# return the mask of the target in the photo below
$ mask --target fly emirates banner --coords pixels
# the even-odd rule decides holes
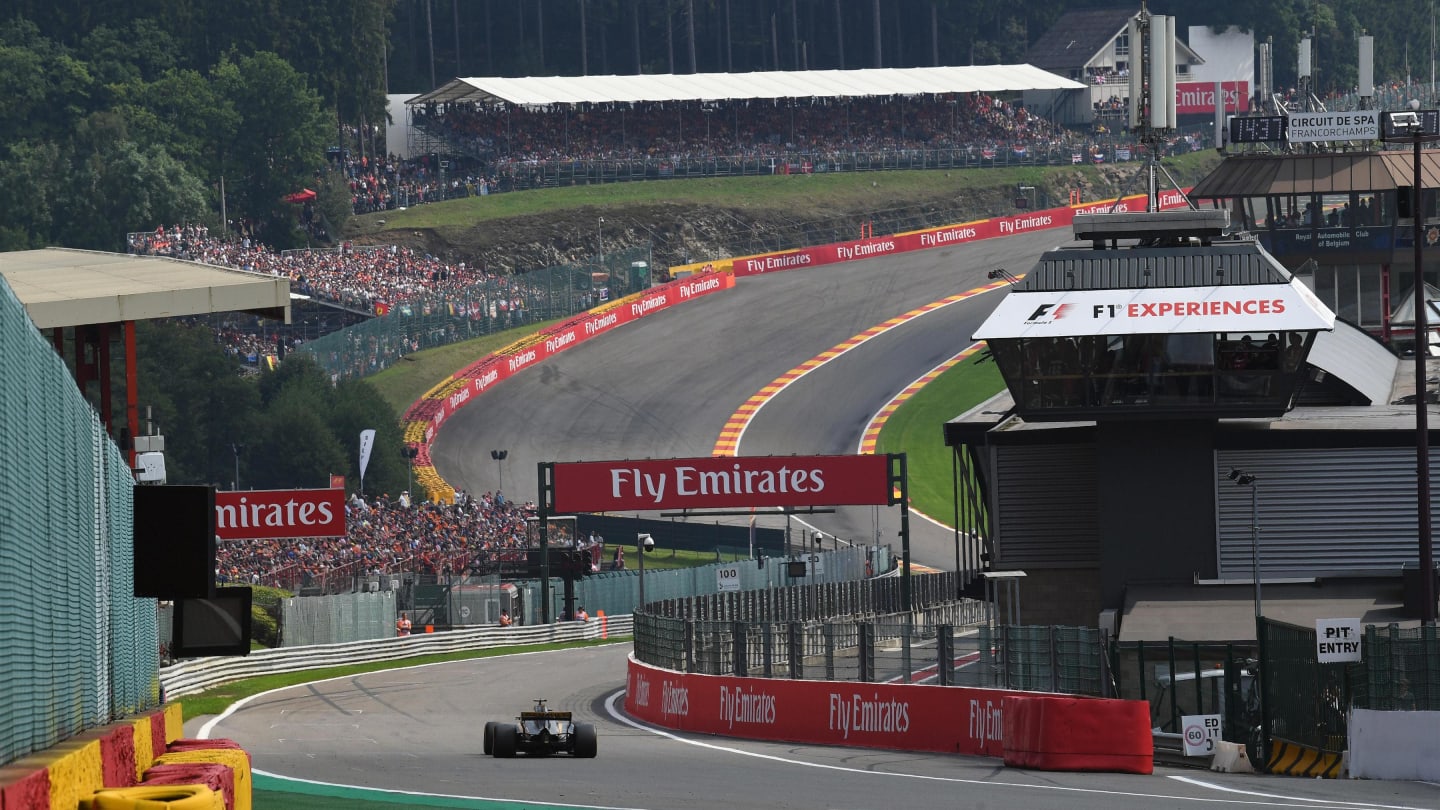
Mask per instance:
[[[555,513],[597,512],[707,508],[860,505],[888,505],[892,503],[889,457],[884,455],[823,456],[707,457],[702,458],[555,463],[553,470]]]

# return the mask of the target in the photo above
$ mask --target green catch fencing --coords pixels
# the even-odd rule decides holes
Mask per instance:
[[[1404,628],[1392,624],[1387,626],[1369,625],[1365,628],[1362,662],[1347,665],[1352,693],[1352,708],[1388,711],[1440,711],[1440,642],[1435,625]]]
[[[992,604],[957,597],[961,580],[956,572],[912,575],[912,608],[906,611],[899,578],[893,576],[650,600],[634,615],[635,656],[640,661],[666,669],[700,674],[867,682],[924,683],[1106,696],[1114,693],[1108,667],[1107,640],[1102,631],[1088,628],[995,626]]]
[[[398,615],[397,596],[394,590],[286,598],[281,601],[281,646],[289,647],[351,642],[394,637],[397,633],[396,624]]]
[[[91,405],[84,399],[53,345],[41,335],[8,285],[0,280],[0,435],[6,437],[7,459],[0,472],[0,670],[0,766],[56,745],[84,731],[160,705],[156,600],[133,598],[132,513],[134,480],[123,454],[107,435]]]
[[[334,381],[363,377],[384,370],[408,354],[504,331],[519,326],[570,317],[648,288],[651,284],[650,249],[644,246],[608,253],[587,263],[561,265],[489,280],[479,284],[415,297],[386,307],[383,314],[301,345],[295,350],[310,354]]]
[[[1110,676],[1106,637],[1101,630],[1094,628],[1059,626],[1002,626],[981,628],[978,665],[982,670],[995,673],[993,682],[987,685],[1007,689],[1101,696],[1113,695],[1113,682]]]
[[[852,582],[865,579],[867,557],[874,572],[885,573],[896,563],[887,545],[840,549],[807,554],[806,577],[790,577],[784,558],[765,558],[763,567],[755,559],[669,570],[647,570],[644,575],[644,592],[646,602],[704,596],[719,592],[718,573],[720,568],[738,569],[738,587],[741,592],[822,583]],[[583,606],[592,617],[602,610],[609,616],[635,613],[640,603],[640,578],[638,568],[592,574],[577,581],[574,586],[577,607]],[[563,586],[556,579],[551,586],[553,617],[563,614]],[[539,580],[527,580],[516,584],[539,592]],[[634,566],[638,563],[632,558],[627,564]]]
[[[1315,626],[1301,626],[1262,617],[1257,623],[1259,630],[1261,700],[1265,737],[1270,740],[1279,740],[1339,755],[1345,750],[1348,737],[1347,727],[1353,672],[1346,663],[1319,663],[1317,657],[1316,630]]]

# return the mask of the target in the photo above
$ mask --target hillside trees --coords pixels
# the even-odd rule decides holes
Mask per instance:
[[[212,331],[175,322],[141,322],[136,330],[139,342],[138,401],[149,410],[166,440],[167,470],[170,483],[214,484],[225,490],[234,485],[237,457],[242,489],[327,488],[330,474],[346,475],[350,488],[358,486],[358,436],[362,429],[377,429],[375,449],[366,471],[366,491],[397,493],[407,487],[407,464],[397,451],[403,442],[396,416],[367,381],[350,381],[334,386],[306,354],[290,355],[277,371],[243,379],[237,372],[236,359],[215,343]]]
[[[112,27],[104,24],[71,36],[75,45],[47,36],[33,19],[15,18],[0,22],[0,85],[15,90],[0,109],[0,249],[23,249],[52,245],[122,251],[125,233],[183,222],[219,223],[221,177],[225,179],[229,218],[255,222],[267,243],[286,248],[295,242],[293,215],[279,197],[314,183],[337,120],[310,79],[272,51],[228,52],[201,70],[187,64],[186,45],[160,24],[177,25],[177,20],[131,19]],[[352,92],[350,109],[373,115],[374,98],[358,101]],[[332,70],[363,71],[362,63],[352,58]],[[382,77],[371,75],[369,86],[380,87]]]

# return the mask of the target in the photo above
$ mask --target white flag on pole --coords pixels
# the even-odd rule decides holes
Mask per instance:
[[[361,430],[360,437],[359,471],[362,482],[370,459],[376,431],[372,429]]]

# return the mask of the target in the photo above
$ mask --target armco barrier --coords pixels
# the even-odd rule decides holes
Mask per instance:
[[[1144,774],[1153,773],[1153,742],[1148,703],[1144,701],[1120,700],[1051,695],[1021,694],[1004,698],[1004,761],[1007,766],[1063,771],[1111,771]]]
[[[487,627],[338,644],[258,650],[245,657],[217,657],[187,660],[161,669],[160,680],[167,699],[198,693],[215,686],[258,675],[401,659],[424,655],[525,645],[599,639],[602,632],[601,622],[593,621],[518,627]],[[608,637],[629,636],[634,632],[631,615],[607,616]]]
[[[765,740],[1000,757],[1002,753],[1002,705],[1005,697],[1019,693],[998,690],[936,686],[739,678],[681,673],[645,665],[631,656],[625,704],[628,713],[653,724],[678,730]]]

